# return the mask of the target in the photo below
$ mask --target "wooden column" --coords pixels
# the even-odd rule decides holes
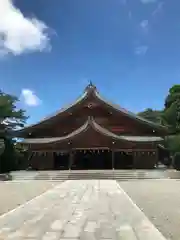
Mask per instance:
[[[114,150],[112,148],[112,168],[114,171]]]
[[[114,171],[114,158],[115,156],[114,151],[116,142],[114,141],[113,140],[111,144],[112,158],[112,168]]]
[[[74,151],[70,150],[69,157],[69,169],[70,171],[73,163],[74,157],[73,152]]]
[[[32,162],[31,161],[33,157],[35,154],[35,152],[28,151],[28,157],[27,164],[27,168],[32,168]]]
[[[132,168],[135,169],[136,167],[136,156],[137,152],[133,149],[132,153],[133,159],[133,164]]]

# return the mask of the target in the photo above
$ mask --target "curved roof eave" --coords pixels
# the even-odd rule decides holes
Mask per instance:
[[[21,143],[30,144],[37,144],[35,143],[42,144],[46,144],[53,143],[66,140],[71,139],[71,138],[77,136],[75,135],[79,135],[82,132],[86,130],[89,125],[89,120],[87,120],[81,127],[75,130],[69,134],[65,136],[61,137],[44,138],[32,138],[26,139],[22,141],[21,142]]]
[[[47,138],[31,139],[27,139],[21,142],[21,143],[26,144],[44,144],[57,143],[63,141],[69,140],[75,137],[85,131],[90,127],[92,127],[95,131],[99,132],[99,133],[111,138],[114,139],[122,141],[141,142],[147,142],[152,141],[156,142],[157,141],[159,142],[163,140],[162,138],[158,137],[150,137],[132,136],[119,136],[115,134],[104,128],[94,121],[93,117],[88,117],[88,119],[82,126],[71,133],[63,137]]]
[[[104,128],[97,123],[96,123],[94,119],[92,119],[92,123],[95,129],[99,131],[99,132],[104,134],[105,135],[112,137],[114,139],[125,141],[138,142],[147,142],[151,141],[156,142],[156,141],[160,142],[158,141],[163,141],[163,138],[154,136],[127,136],[117,135]]]
[[[135,119],[139,121],[152,126],[152,127],[161,128],[164,130],[169,130],[166,127],[159,124],[157,124],[148,120],[137,115],[136,114],[129,111],[123,108],[116,104],[114,104],[110,102],[105,99],[96,91],[95,90],[95,95],[99,100],[105,104],[106,104],[116,110],[133,119]]]
[[[48,121],[53,118],[57,117],[57,115],[59,115],[67,111],[68,111],[75,106],[86,99],[88,95],[88,92],[86,91],[85,90],[84,94],[79,97],[76,101],[64,108],[62,108],[53,114],[46,117],[38,122],[34,124],[29,125],[25,127],[24,128],[17,131],[17,132],[21,132],[25,130],[30,129],[39,125]]]

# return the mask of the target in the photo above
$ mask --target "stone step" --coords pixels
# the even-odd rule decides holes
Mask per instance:
[[[71,180],[90,179],[108,179],[125,180],[152,179],[160,179],[169,178],[164,174],[158,174],[160,175],[150,172],[143,173],[137,172],[130,172],[132,173],[126,172],[128,173],[122,172],[97,172],[91,173],[93,172],[72,172],[74,171],[69,172],[65,172],[61,171],[63,172],[55,172],[43,173],[39,172],[38,174],[32,174],[32,175],[28,173],[27,176],[24,172],[21,174],[12,174],[12,180],[18,180],[16,181],[27,180],[52,180],[56,181],[61,180]]]
[[[86,170],[88,171],[82,170],[74,170],[70,171],[34,171],[30,172],[30,171],[11,172],[12,180],[17,180],[21,181],[22,180],[52,180],[56,181],[61,180],[66,180],[70,179],[70,180],[91,179],[110,179],[123,180],[154,179],[161,179],[168,178],[168,175],[164,172],[166,171],[148,170],[96,170]]]

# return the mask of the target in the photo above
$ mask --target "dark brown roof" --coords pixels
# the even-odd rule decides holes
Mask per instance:
[[[155,128],[161,128],[165,130],[167,130],[166,127],[165,127],[161,125],[150,121],[146,119],[141,117],[134,113],[129,111],[129,110],[126,109],[121,107],[118,105],[108,101],[101,96],[96,90],[95,93],[95,94],[97,98],[109,106],[125,115],[142,123],[149,125]]]
[[[87,121],[79,128],[67,135],[62,137],[58,137],[46,138],[30,138],[22,140],[21,143],[30,144],[36,143],[40,144],[53,143],[67,140],[72,138],[85,131],[85,129],[86,131],[89,124],[89,120]]]
[[[83,132],[87,131],[90,127],[101,134],[102,134],[113,139],[119,140],[122,141],[141,142],[159,142],[163,140],[161,137],[157,137],[147,136],[144,137],[140,136],[120,136],[115,134],[104,128],[94,121],[93,117],[88,117],[88,119],[82,126],[71,133],[67,135],[62,137],[44,138],[33,138],[25,139],[20,143],[27,144],[45,144],[58,142],[62,141],[69,140],[75,137]]]
[[[152,122],[137,115],[123,108],[118,105],[108,101],[101,96],[97,90],[97,89],[91,82],[86,88],[82,96],[79,98],[73,103],[65,108],[63,108],[58,111],[54,114],[47,117],[38,122],[38,123],[30,125],[26,127],[19,131],[17,132],[22,132],[25,130],[29,130],[30,132],[30,129],[35,127],[43,123],[45,123],[49,121],[51,119],[55,118],[63,113],[67,112],[65,111],[70,111],[72,108],[78,104],[79,104],[86,100],[88,97],[93,95],[96,98],[103,103],[107,105],[117,111],[122,113],[122,114],[127,116],[138,121],[142,123],[150,126],[154,128],[158,128],[163,130],[167,130],[167,128],[163,126],[156,123]]]

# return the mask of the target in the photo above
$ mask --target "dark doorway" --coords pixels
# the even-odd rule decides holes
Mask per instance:
[[[69,169],[69,153],[67,152],[63,152],[61,153],[53,153],[54,159],[54,169],[59,170],[65,170]]]
[[[133,155],[132,153],[122,152],[118,151],[120,152],[115,152],[114,157],[114,168],[117,169],[132,169],[133,167]]]
[[[73,164],[72,165],[71,169],[77,170],[84,169],[112,169],[112,155],[111,151],[107,150],[76,150],[74,154]]]

